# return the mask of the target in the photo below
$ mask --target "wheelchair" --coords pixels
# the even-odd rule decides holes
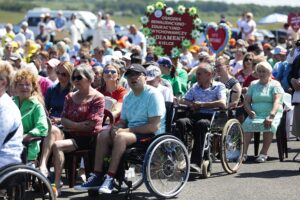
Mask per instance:
[[[56,198],[52,190],[52,187],[50,183],[47,178],[42,175],[37,169],[21,164],[10,164],[0,169],[0,199],[15,200],[19,200],[42,199],[46,199],[55,200]]]
[[[201,154],[202,162],[200,163],[201,169],[201,175],[203,178],[207,178],[211,175],[212,169],[212,163],[218,159],[220,159],[224,171],[230,174],[236,173],[242,164],[243,150],[244,141],[243,136],[243,131],[241,125],[238,120],[233,118],[235,114],[235,110],[227,110],[214,109],[214,111],[207,131],[204,137],[204,144],[202,150],[202,156]],[[186,117],[190,118],[193,111],[186,106],[181,105],[176,108],[176,115],[180,115],[180,117],[174,117],[178,119],[182,117]],[[183,141],[190,153],[193,146],[193,135],[190,131],[184,134]]]
[[[170,198],[175,196],[181,192],[188,180],[190,172],[190,163],[187,149],[183,142],[176,137],[168,133],[157,135],[152,138],[147,138],[142,141],[127,148],[127,149],[122,158],[115,178],[115,182],[114,186],[117,192],[126,192],[125,199],[131,199],[132,190],[136,189],[144,183],[149,192],[160,198]],[[168,112],[166,118],[166,122],[171,121],[168,119],[173,117],[173,104],[171,105],[166,105]],[[89,196],[94,196],[98,195],[98,191],[92,190],[88,191]],[[108,161],[104,165],[104,169],[109,167]],[[169,132],[168,128],[167,127],[167,132]],[[167,123],[166,126],[169,127]]]

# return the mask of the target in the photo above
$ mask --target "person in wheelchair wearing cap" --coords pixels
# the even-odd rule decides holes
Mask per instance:
[[[224,83],[213,81],[214,73],[214,67],[207,63],[201,63],[197,68],[196,73],[197,81],[187,92],[179,102],[181,104],[187,105],[193,112],[192,116],[189,118],[185,117],[177,120],[176,123],[176,134],[178,138],[184,141],[185,135],[187,131],[192,131],[194,139],[194,143],[192,151],[191,158],[192,167],[199,171],[202,161],[202,152],[205,140],[205,135],[208,130],[213,113],[215,108],[226,108],[226,89]]]
[[[132,64],[125,74],[127,78],[131,91],[124,97],[120,122],[109,131],[103,131],[98,135],[97,142],[95,160],[94,172],[87,182],[73,188],[76,190],[82,190],[99,189],[99,193],[111,193],[113,189],[113,181],[123,154],[127,147],[135,143],[139,143],[143,140],[165,132],[165,108],[164,99],[161,93],[155,88],[146,84],[146,70],[141,64]],[[107,175],[103,171],[103,164],[104,158],[108,156],[111,146],[112,148],[112,153]]]

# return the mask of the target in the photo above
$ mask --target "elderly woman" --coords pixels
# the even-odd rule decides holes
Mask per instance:
[[[245,99],[244,105],[245,109],[248,114],[247,118],[243,124],[243,129],[245,133],[244,158],[244,162],[247,158],[247,152],[249,144],[253,136],[253,132],[263,132],[263,146],[259,156],[256,160],[258,162],[264,162],[268,159],[267,153],[273,138],[273,134],[275,134],[281,118],[283,113],[282,102],[282,97],[284,92],[279,82],[271,78],[272,71],[272,67],[268,62],[264,61],[257,64],[256,67],[256,72],[259,79],[252,82],[248,89]]]
[[[120,72],[119,68],[120,67],[113,63],[105,66],[103,70],[103,75],[104,85],[101,87],[100,92],[104,95],[110,97],[116,101],[116,102],[112,107],[112,113],[114,117],[114,118],[118,120],[120,115],[122,106],[123,98],[124,96],[127,92],[125,88],[119,85],[120,76]]]
[[[63,109],[65,98],[68,93],[72,91],[73,87],[70,81],[71,80],[71,76],[73,69],[73,64],[67,61],[59,64],[56,69],[56,72],[59,82],[48,89],[45,98],[45,105],[52,123],[52,127],[51,132],[45,139],[43,144],[41,160],[40,161],[40,169],[43,174],[47,177],[48,175],[48,171],[46,166],[49,156],[51,153],[52,147],[55,141],[61,140],[65,137],[57,126],[61,125],[61,114]]]
[[[13,163],[21,163],[21,155],[23,148],[22,139],[23,141],[23,128],[21,120],[21,115],[19,109],[6,92],[11,82],[11,77],[13,72],[13,68],[8,62],[0,61],[0,120],[0,164],[0,168],[6,165]]]
[[[31,71],[27,69],[20,69],[15,75],[14,79],[13,84],[16,94],[13,99],[16,104],[19,108],[21,113],[24,132],[23,140],[26,141],[33,137],[40,136],[47,136],[48,132],[48,125],[46,113],[44,107],[44,103],[42,95],[39,88],[38,80],[38,76]],[[28,149],[28,156],[27,154],[28,161],[35,161],[37,158],[40,151],[39,141],[34,141],[29,144]]]
[[[92,88],[91,84],[94,80],[94,74],[90,66],[86,65],[79,65],[73,70],[71,79],[77,91],[69,93],[65,99],[61,122],[64,128],[65,139],[56,141],[53,145],[52,149],[54,157],[55,179],[55,185],[59,187],[61,175],[64,162],[64,152],[70,152],[79,149],[79,150],[93,145],[93,136],[96,136],[102,129],[102,122],[104,114],[104,96],[96,90]],[[60,193],[60,188],[57,187],[55,191],[57,191],[57,197]]]
[[[61,41],[57,43],[58,56],[60,61],[62,62],[65,61],[70,61],[70,57],[68,53],[67,52],[67,44],[66,46],[65,42]]]

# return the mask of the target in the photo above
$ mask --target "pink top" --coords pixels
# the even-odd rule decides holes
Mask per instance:
[[[52,81],[42,76],[39,76],[39,82],[38,80],[41,90],[41,91],[44,97],[45,97],[45,95],[48,89],[53,83]]]
[[[73,94],[74,95],[73,91],[66,96],[63,109],[62,116],[63,117],[75,122],[82,122],[88,120],[94,121],[97,123],[96,124],[93,131],[91,132],[76,132],[77,137],[78,136],[97,135],[102,129],[102,123],[104,115],[104,97],[102,96],[95,96],[91,101],[84,103],[79,104],[75,103],[72,99]]]

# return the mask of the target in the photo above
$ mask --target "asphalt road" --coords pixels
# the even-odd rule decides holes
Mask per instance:
[[[250,145],[249,153],[250,157],[248,162],[242,165],[238,173],[231,175],[226,174],[222,168],[221,163],[213,163],[213,169],[212,176],[207,179],[200,179],[197,174],[192,173],[186,186],[178,196],[171,199],[190,200],[198,199],[205,200],[249,200],[262,200],[266,199],[279,200],[285,199],[292,200],[300,200],[300,162],[293,162],[292,160],[296,152],[300,152],[300,142],[296,141],[293,139],[288,142],[289,152],[289,157],[284,162],[280,162],[278,158],[277,147],[275,141],[272,144],[269,151],[269,160],[265,163],[256,163],[253,156],[253,145]],[[79,192],[64,186],[62,190],[62,195],[60,199],[84,200],[85,199],[101,199],[105,200],[124,199],[124,194],[103,195],[93,198],[88,197],[87,193]],[[158,199],[150,194],[144,185],[137,190],[133,191],[132,198],[137,200],[142,199]]]

